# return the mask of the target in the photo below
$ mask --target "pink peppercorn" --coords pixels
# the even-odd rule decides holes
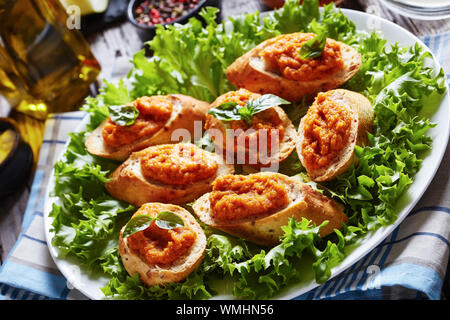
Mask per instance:
[[[169,23],[174,21],[187,14],[188,12],[197,7],[200,0],[145,0],[140,3],[134,10],[134,16],[136,20],[139,24],[150,25],[154,25],[164,23]]]

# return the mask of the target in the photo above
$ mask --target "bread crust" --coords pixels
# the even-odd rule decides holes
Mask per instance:
[[[123,234],[125,226],[121,230],[119,238],[119,251],[124,267],[131,276],[138,272],[141,280],[149,286],[173,282],[177,282],[184,279],[199,266],[202,260],[206,246],[206,237],[203,230],[197,221],[188,211],[181,207],[175,205],[159,203],[148,203],[159,212],[166,211],[170,211],[175,213],[183,219],[185,225],[187,225],[197,234],[197,238],[188,253],[177,260],[169,266],[149,265],[140,255],[132,251],[127,244],[127,238],[123,238]]]
[[[209,199],[210,193],[207,193],[194,202],[193,209],[195,213],[203,223],[233,235],[257,244],[267,246],[273,246],[278,244],[280,236],[283,234],[281,227],[287,225],[291,217],[298,221],[304,218],[311,220],[314,224],[319,225],[326,220],[330,222],[320,230],[320,236],[325,236],[340,228],[347,220],[347,216],[344,214],[342,205],[316,191],[309,186],[293,178],[277,173],[264,172],[257,175],[272,175],[287,186],[289,197],[289,204],[283,209],[267,215],[234,221],[227,223],[220,222],[214,219],[212,215]]]
[[[168,185],[155,180],[144,177],[141,170],[140,159],[145,149],[138,152],[132,153],[130,157],[115,170],[111,176],[112,180],[106,183],[105,186],[109,193],[117,199],[125,201],[135,206],[140,206],[145,203],[150,202],[157,202],[179,204],[184,204],[193,201],[211,189],[211,183],[220,175],[234,173],[234,166],[225,164],[221,156],[217,154],[207,152],[215,159],[219,166],[215,175],[208,179],[199,181],[185,185]],[[185,143],[186,147],[193,146],[192,144]]]
[[[361,66],[361,55],[352,47],[338,41],[341,48],[341,53],[344,64],[343,69],[324,79],[308,81],[299,81],[286,78],[272,71],[266,70],[265,63],[259,56],[260,51],[269,45],[277,41],[282,35],[267,40],[261,43],[234,61],[226,70],[226,75],[229,81],[239,88],[244,88],[255,93],[266,94],[271,93],[293,102],[299,101],[302,97],[322,91],[330,90],[338,87],[354,76]]]
[[[180,141],[172,141],[172,133],[178,129],[186,129],[190,134],[192,140],[194,136],[194,121],[202,121],[202,126],[205,119],[205,114],[211,105],[207,102],[198,100],[189,96],[178,94],[170,94],[169,96],[173,103],[174,107],[171,117],[161,129],[149,137],[144,137],[128,145],[113,148],[104,143],[102,135],[102,131],[105,125],[108,121],[108,117],[90,134],[85,143],[87,150],[94,155],[110,159],[122,161],[126,159],[132,152],[140,150],[153,145],[172,143],[176,143]]]
[[[355,144],[361,146],[368,144],[368,139],[367,132],[371,132],[373,128],[374,113],[373,108],[369,100],[361,94],[344,89],[336,89],[332,91],[331,96],[342,103],[350,112],[352,119],[349,137],[342,150],[336,158],[327,166],[322,168],[316,169],[309,168],[302,154],[302,148],[304,137],[304,128],[305,116],[300,122],[298,132],[297,153],[302,164],[305,168],[309,177],[313,180],[320,182],[332,180],[337,176],[346,171],[351,165],[356,163],[356,159],[354,155]]]

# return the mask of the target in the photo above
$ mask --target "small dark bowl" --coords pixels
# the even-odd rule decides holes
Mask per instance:
[[[156,26],[148,26],[140,24],[137,22],[134,16],[134,12],[137,6],[145,0],[131,0],[129,3],[127,13],[128,20],[137,28],[140,39],[145,42],[151,40],[154,36],[156,32]],[[217,3],[217,0],[213,1],[209,0],[201,0],[196,7],[190,10],[184,15],[175,20],[168,23],[160,24],[164,26],[177,23],[181,24],[185,23],[192,17],[197,17],[199,12],[200,12],[201,8],[207,5],[215,5],[211,3]]]
[[[0,134],[9,129],[15,133],[15,142],[10,152],[3,162],[0,163],[0,199],[14,192],[22,185],[29,176],[33,161],[33,154],[29,145],[23,141],[19,131],[13,121],[7,118],[0,118]]]

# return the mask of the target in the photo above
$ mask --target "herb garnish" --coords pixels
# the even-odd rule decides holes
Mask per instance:
[[[253,117],[256,114],[272,107],[277,106],[283,104],[290,104],[290,102],[272,94],[265,94],[255,100],[251,99],[243,106],[242,106],[235,102],[228,102],[221,105],[215,108],[212,108],[207,112],[220,120],[228,121],[235,120],[242,120],[246,121],[249,126],[251,126]]]
[[[131,126],[139,115],[139,111],[138,110],[135,106],[129,105],[112,105],[108,107],[109,109],[109,113],[111,121],[112,121],[118,125],[123,126]]]
[[[311,30],[317,35],[315,37],[305,42],[301,47],[299,51],[300,58],[304,60],[316,58],[322,55],[322,53],[325,47],[327,36],[326,28],[318,23],[314,19],[310,26]]]
[[[164,211],[159,213],[156,217],[152,217],[144,214],[133,217],[127,224],[123,233],[123,237],[125,238],[137,232],[144,230],[149,227],[152,222],[155,221],[155,223],[159,228],[168,230],[184,226],[183,220],[176,214],[170,211]]]

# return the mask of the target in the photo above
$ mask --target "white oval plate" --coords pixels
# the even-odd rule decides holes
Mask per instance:
[[[332,277],[336,276],[357,262],[384,240],[405,218],[419,200],[432,180],[440,164],[447,146],[449,135],[450,111],[449,113],[450,99],[447,85],[447,91],[439,107],[431,117],[431,121],[438,125],[429,130],[429,135],[432,139],[432,149],[423,162],[421,170],[417,173],[412,184],[399,201],[400,205],[398,219],[391,225],[380,228],[375,232],[362,238],[358,245],[339,265],[332,269]],[[46,236],[49,249],[55,263],[61,272],[74,287],[91,299],[106,299],[100,289],[108,283],[108,279],[104,277],[96,277],[88,274],[79,268],[75,261],[58,258],[58,250],[50,244],[54,234],[50,232],[52,220],[49,216],[52,206],[57,199],[48,196],[45,205],[44,215]],[[428,51],[430,50],[414,35],[397,25],[391,22],[373,15],[347,9],[340,10],[355,23],[357,30],[371,32],[374,27],[383,33],[385,39],[391,44],[398,42],[401,46],[411,46],[418,43]],[[272,299],[292,299],[301,295],[318,286],[311,271],[303,281],[284,289]],[[88,119],[86,118],[75,131],[84,130]],[[53,190],[54,178],[52,174],[47,190]],[[223,299],[234,298],[229,295],[218,295],[214,299]],[[439,68],[441,67],[434,56],[434,63]]]

